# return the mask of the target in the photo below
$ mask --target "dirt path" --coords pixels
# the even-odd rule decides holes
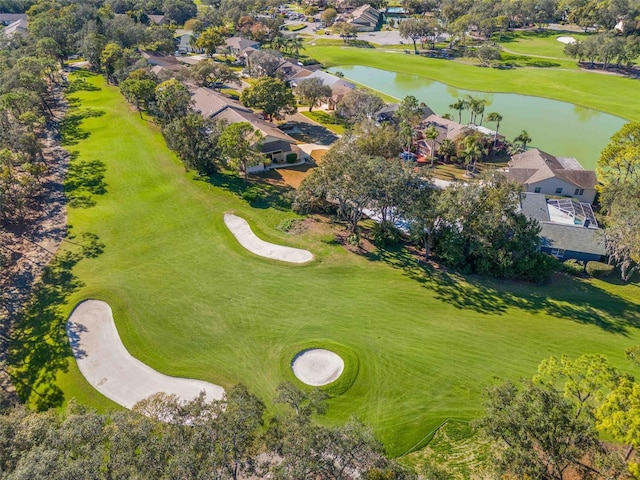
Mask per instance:
[[[42,180],[42,192],[38,201],[38,205],[29,212],[27,222],[19,228],[0,229],[0,251],[4,257],[6,264],[0,270],[0,361],[5,360],[11,327],[20,311],[29,297],[32,287],[38,280],[58,249],[66,234],[67,219],[65,206],[64,179],[68,165],[69,155],[60,145],[58,133],[58,122],[64,117],[67,106],[59,87],[55,93],[54,120],[47,127],[43,153],[48,169],[46,175]],[[12,394],[12,387],[6,386],[8,393]],[[0,389],[3,384],[0,378]]]

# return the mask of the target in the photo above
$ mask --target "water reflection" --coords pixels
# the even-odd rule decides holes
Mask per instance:
[[[485,114],[495,111],[504,117],[499,130],[509,139],[514,139],[523,129],[528,132],[537,147],[557,156],[571,156],[577,159],[587,168],[595,168],[595,164],[600,152],[607,144],[611,136],[624,125],[625,119],[571,104],[537,97],[513,94],[479,92],[460,89],[415,75],[411,75],[360,66],[341,66],[330,70],[344,71],[345,77],[400,99],[408,95],[412,95],[424,102],[440,115],[449,114],[458,121],[458,112],[449,108],[457,99],[469,95],[486,99]],[[462,111],[462,122],[469,120],[469,111]]]

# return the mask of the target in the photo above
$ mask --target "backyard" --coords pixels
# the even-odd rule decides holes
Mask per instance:
[[[75,263],[59,264],[64,283],[52,285],[57,304],[32,304],[32,314],[38,319],[36,308],[46,308],[55,318],[39,329],[23,324],[11,350],[19,393],[38,406],[57,406],[72,399],[103,409],[116,406],[91,388],[77,368],[64,334],[64,320],[78,302],[90,298],[109,302],[123,343],[132,355],[164,374],[205,380],[226,387],[241,382],[267,403],[279,382],[294,379],[288,365],[298,345],[339,346],[356,354],[360,368],[350,389],[330,401],[326,423],[342,423],[354,414],[371,426],[391,455],[401,455],[424,444],[435,427],[448,418],[468,420],[481,413],[482,389],[496,380],[531,377],[541,359],[553,354],[601,353],[626,370],[623,349],[640,341],[640,288],[636,285],[579,280],[559,275],[548,285],[540,286],[459,276],[422,263],[405,249],[377,250],[362,256],[349,252],[336,241],[336,224],[317,216],[298,223],[282,196],[287,187],[252,186],[261,198],[251,206],[240,196],[248,187],[235,177],[200,178],[185,169],[167,148],[157,127],[131,109],[115,87],[107,86],[101,76],[86,75],[85,87],[72,94],[78,104],[71,113],[77,120],[65,141],[76,165],[97,160],[104,163],[103,189],[85,194],[85,201],[69,208],[70,236],[65,248],[72,252],[86,233],[102,246]],[[223,223],[224,212],[233,212],[246,219],[259,237],[272,242],[311,250],[316,260],[299,267],[253,256],[241,247]],[[383,63],[395,55],[351,49],[317,50],[313,54],[342,62]],[[413,68],[426,60],[407,56],[395,68]],[[32,391],[23,387],[27,381],[39,385]]]

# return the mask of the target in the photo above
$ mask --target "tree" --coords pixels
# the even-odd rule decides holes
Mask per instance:
[[[501,56],[499,49],[491,44],[487,43],[483,43],[474,50],[475,57],[478,58],[482,66],[490,66],[492,60],[500,60]]]
[[[458,111],[459,116],[459,120],[458,123],[461,124],[462,122],[461,117],[462,111],[468,108],[467,104],[463,99],[459,98],[454,103],[449,105],[449,108]]]
[[[192,67],[191,74],[194,79],[202,86],[213,86],[214,89],[220,89],[223,84],[232,84],[241,85],[240,77],[237,72],[227,65],[216,62],[210,59],[205,59]]]
[[[179,25],[183,25],[189,19],[196,17],[197,13],[197,7],[193,1],[194,0],[163,0],[162,9],[166,17],[173,22]]]
[[[409,233],[412,239],[418,243],[422,243],[424,250],[424,255],[425,263],[429,258],[434,245],[436,230],[436,224],[438,220],[437,199],[440,190],[436,189],[434,185],[426,181],[424,181],[416,185],[418,186],[412,190],[411,200],[405,214],[405,218],[409,225]]]
[[[328,26],[332,25],[335,20],[337,16],[337,11],[333,8],[327,8],[322,12],[321,17],[321,21],[324,23]]]
[[[602,196],[602,204],[606,211],[604,235],[606,252],[611,262],[620,268],[621,278],[625,281],[629,281],[635,272],[640,269],[640,178],[617,185],[604,185]]]
[[[489,112],[491,113],[487,114],[486,120],[489,122],[494,122],[496,123],[496,127],[494,136],[493,141],[493,145],[492,147],[494,151],[496,148],[497,140],[499,131],[500,123],[503,119],[503,118],[499,113],[495,112]]]
[[[295,35],[294,37],[288,38],[285,45],[287,50],[297,58],[301,49],[305,49],[303,40]]]
[[[327,393],[320,389],[314,389],[309,392],[304,391],[289,382],[282,382],[276,387],[277,396],[274,400],[274,403],[283,403],[288,405],[293,408],[297,416],[310,417],[313,413],[323,415],[326,411],[327,406],[326,401],[328,397]]]
[[[499,473],[548,480],[564,480],[575,472],[582,478],[593,478],[598,472],[598,460],[604,453],[592,423],[581,417],[577,417],[572,404],[563,398],[556,390],[526,382],[520,389],[510,381],[501,385],[492,387],[486,390],[485,415],[477,424],[484,433],[495,442],[498,450],[494,451],[494,460]]]
[[[605,393],[619,382],[621,375],[608,361],[603,355],[595,354],[584,354],[573,361],[565,355],[558,357],[553,356],[541,362],[538,368],[538,375],[534,377],[533,382],[553,388],[557,388],[565,398],[574,404],[576,416],[592,416],[596,400],[602,399]]]
[[[402,38],[409,38],[412,40],[414,47],[414,51],[417,55],[417,47],[416,43],[420,38],[429,36],[432,32],[430,22],[425,18],[409,18],[409,19],[402,21],[399,26],[399,33]]]
[[[378,96],[373,93],[368,92],[362,89],[350,89],[343,97],[338,104],[337,111],[341,117],[348,118],[351,122],[356,123],[367,118],[372,119],[376,113],[385,105],[383,100]]]
[[[640,177],[640,122],[634,122],[626,124],[617,132],[611,137],[611,141],[602,152],[598,161],[596,169],[599,182],[604,184],[606,188],[616,187],[621,184],[629,182],[636,182]]]
[[[324,157],[322,163],[303,182],[297,192],[297,199],[300,204],[308,203],[309,199],[319,199],[333,202],[336,206],[338,218],[348,221],[352,235],[358,235],[358,225],[364,214],[364,210],[371,202],[374,195],[375,163],[369,156],[362,155],[354,145],[349,137],[344,137],[335,143]]]
[[[345,42],[357,36],[357,30],[355,26],[350,23],[345,22],[341,22],[343,21],[334,23],[332,28],[334,32],[338,34],[343,40]]]
[[[150,104],[155,98],[156,82],[143,70],[136,70],[130,74],[128,78],[120,84],[120,89],[124,96],[131,102],[135,103],[137,109],[140,113],[142,119],[142,107],[148,109]]]
[[[216,51],[217,47],[225,44],[225,41],[223,37],[220,33],[218,27],[209,27],[202,32],[197,38],[195,42],[195,46],[204,50],[208,56],[213,55]]]
[[[100,64],[105,72],[108,80],[113,81],[115,80],[114,73],[119,69],[123,68],[124,51],[117,43],[108,43],[102,51],[100,58]]]
[[[282,62],[280,58],[273,54],[263,50],[257,50],[249,57],[247,70],[250,75],[254,77],[260,77],[267,76],[271,77],[275,76],[278,68]],[[272,47],[275,39],[272,42]],[[282,37],[275,37],[278,38]]]
[[[442,157],[447,164],[456,153],[456,147],[455,142],[449,139],[444,139],[440,145],[437,152],[440,157]]]
[[[536,221],[528,219],[520,210],[520,186],[507,180],[504,176],[497,174],[488,174],[482,176],[481,181],[468,185],[453,185],[443,190],[438,196],[437,209],[440,220],[435,236],[435,252],[442,263],[465,272],[504,278],[518,278],[530,281],[544,281],[557,267],[557,261],[552,257],[538,251],[540,228]]]
[[[429,125],[423,133],[426,139],[431,140],[431,162],[430,166],[433,167],[434,162],[435,158],[435,141],[439,135],[439,131],[433,125]]]
[[[524,150],[526,150],[526,145],[531,142],[531,138],[528,133],[524,130],[522,130],[520,134],[514,139],[514,142],[519,143],[521,143],[523,151]]]
[[[251,86],[241,92],[240,99],[243,105],[263,111],[271,121],[275,117],[280,117],[286,114],[291,114],[296,112],[296,102],[293,94],[291,90],[282,80],[266,76],[260,78]]]
[[[475,175],[476,171],[476,166],[478,159],[482,157],[486,152],[481,143],[480,138],[474,135],[469,135],[464,138],[464,149],[461,153],[466,160],[467,166],[467,174]]]
[[[163,123],[168,123],[182,116],[185,116],[189,110],[191,103],[191,96],[187,88],[177,80],[171,79],[160,84],[155,88],[156,102],[156,107],[160,118]]]
[[[187,169],[194,169],[203,174],[213,174],[217,169],[217,161],[220,151],[217,144],[223,128],[220,123],[194,112],[190,112],[184,116],[176,118],[163,128],[163,133],[169,147],[176,151]]]
[[[323,80],[319,78],[307,78],[309,79],[304,79],[299,82],[296,88],[296,93],[301,99],[309,104],[309,111],[312,111],[313,106],[320,100],[330,97],[332,93],[330,86],[324,84]]]
[[[397,110],[395,116],[398,122],[399,123],[406,122],[413,128],[417,127],[423,117],[424,108],[424,104],[419,103],[416,97],[409,95],[404,97]]]
[[[218,146],[225,161],[227,166],[236,172],[243,172],[245,181],[248,181],[248,168],[259,164],[265,161],[265,157],[259,150],[261,141],[263,137],[259,130],[254,129],[250,123],[246,122],[238,122],[227,126],[222,132],[218,141]]]

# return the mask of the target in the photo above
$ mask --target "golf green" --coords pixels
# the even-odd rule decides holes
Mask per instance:
[[[539,361],[553,354],[605,353],[617,365],[624,366],[623,349],[639,341],[639,287],[559,277],[546,287],[459,277],[434,269],[426,269],[403,251],[381,251],[364,257],[349,252],[337,243],[327,226],[316,222],[299,234],[287,234],[277,227],[296,216],[285,208],[252,208],[234,192],[243,187],[234,179],[219,176],[212,181],[199,179],[185,170],[166,146],[156,126],[129,107],[114,86],[107,86],[101,76],[86,76],[89,87],[71,94],[81,105],[71,115],[92,109],[77,125],[73,162],[104,161],[106,193],[93,195],[95,207],[69,207],[70,249],[85,232],[95,234],[104,245],[102,254],[81,260],[74,268],[76,290],[65,298],[64,312],[68,314],[76,303],[89,297],[109,302],[123,343],[132,355],[161,373],[204,380],[227,387],[242,381],[271,407],[277,384],[294,376],[281,366],[308,344],[357,357],[333,399],[324,422],[335,425],[355,415],[371,426],[391,455],[400,455],[423,443],[425,435],[446,418],[470,419],[481,413],[482,389],[497,380],[532,376]],[[234,212],[248,220],[256,234],[267,241],[311,250],[316,260],[304,265],[290,265],[254,256],[241,247],[223,223],[224,212]],[[113,406],[90,387],[69,355],[54,374],[65,400],[75,397],[82,403],[104,408]],[[53,337],[29,338],[36,330],[23,332],[28,341],[54,342]]]

